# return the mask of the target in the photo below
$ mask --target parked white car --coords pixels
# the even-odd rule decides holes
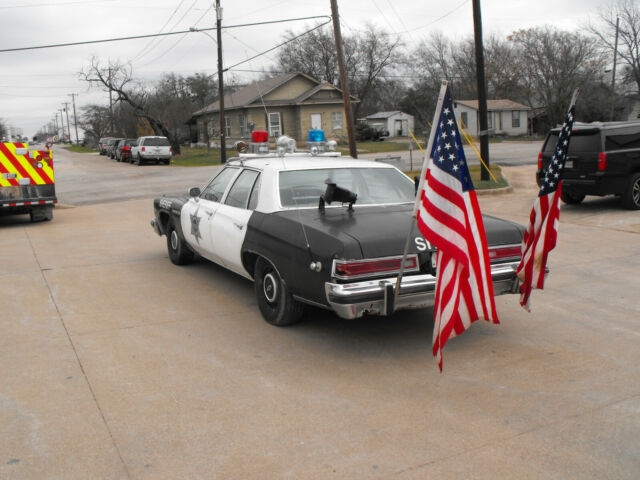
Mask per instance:
[[[172,157],[172,148],[168,139],[162,136],[144,136],[138,138],[136,143],[137,144],[131,147],[131,161],[137,165],[141,165],[147,162],[154,161],[158,163],[164,163],[168,165]]]

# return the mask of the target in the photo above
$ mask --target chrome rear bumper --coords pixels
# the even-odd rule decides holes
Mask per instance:
[[[397,277],[376,280],[345,284],[325,282],[325,290],[327,301],[333,310],[342,318],[351,319],[360,317],[365,314],[388,315],[398,310],[421,308],[433,306],[435,299],[436,277],[430,274],[404,276],[401,282],[399,294],[394,306],[393,297]],[[519,282],[515,274],[519,261],[492,265],[491,272],[495,296],[510,293],[519,293]]]

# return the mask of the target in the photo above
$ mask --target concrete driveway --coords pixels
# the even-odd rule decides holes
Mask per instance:
[[[524,312],[514,296],[497,297],[501,326],[478,323],[446,345],[442,375],[431,354],[432,310],[406,311],[391,317],[344,321],[325,311],[310,309],[301,325],[279,329],[263,322],[255,304],[251,283],[205,261],[181,268],[170,264],[164,242],[147,224],[152,215],[151,198],[57,209],[53,222],[30,224],[26,217],[0,217],[0,278],[3,304],[0,314],[0,474],[1,479],[426,479],[503,479],[636,479],[640,477],[640,303],[637,298],[640,263],[640,212],[623,211],[613,199],[596,199],[579,206],[563,207],[559,243],[550,260],[551,273],[545,291],[532,294],[532,313]],[[511,194],[481,197],[483,211],[525,223],[535,195],[532,166],[505,168],[515,188]]]

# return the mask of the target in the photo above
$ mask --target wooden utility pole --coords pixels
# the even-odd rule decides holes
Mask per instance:
[[[612,93],[611,106],[610,121],[614,121],[615,101],[615,81],[616,69],[617,53],[619,30],[619,17],[617,17],[616,22],[615,42],[614,51],[613,65],[612,72],[612,80],[611,87]]]
[[[480,154],[487,168],[481,165],[481,180],[488,181],[490,177],[488,168],[490,168],[488,133],[487,111],[486,88],[485,84],[482,27],[480,0],[473,0],[474,35],[475,39],[476,72],[477,78],[478,99],[480,132],[479,131],[480,145]]]
[[[353,116],[350,99],[350,93],[347,81],[343,50],[343,45],[341,33],[338,9],[337,0],[330,0],[332,13],[334,35],[339,72],[346,119],[350,154],[350,157],[357,158],[357,150],[355,138]]]
[[[64,108],[65,113],[67,122],[67,130],[69,139],[69,143],[72,143],[71,139],[71,135],[69,119],[68,112],[68,107],[69,103],[67,102],[63,102]]]
[[[63,109],[58,109],[59,113],[60,111],[60,115],[62,130],[62,142],[63,144],[66,143],[65,140],[66,134],[64,121],[63,114]]]
[[[109,97],[110,119],[110,133],[111,135],[115,135],[114,117],[113,112],[113,108],[112,87],[111,89],[112,81],[112,74],[110,64],[108,68],[109,90]]]
[[[75,96],[78,94],[69,94],[72,98],[73,111],[74,119],[74,123],[76,138],[76,144],[79,144],[79,140],[77,124],[76,110],[75,103]]]
[[[219,94],[219,107],[220,129],[221,159],[221,163],[226,163],[226,152],[225,129],[224,98],[223,67],[221,32],[222,10],[220,4],[220,0],[216,0],[217,40],[218,68]]]

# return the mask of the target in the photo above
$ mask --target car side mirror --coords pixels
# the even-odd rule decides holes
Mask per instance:
[[[189,196],[194,198],[199,196],[201,192],[201,191],[199,187],[193,187],[189,189]]]

